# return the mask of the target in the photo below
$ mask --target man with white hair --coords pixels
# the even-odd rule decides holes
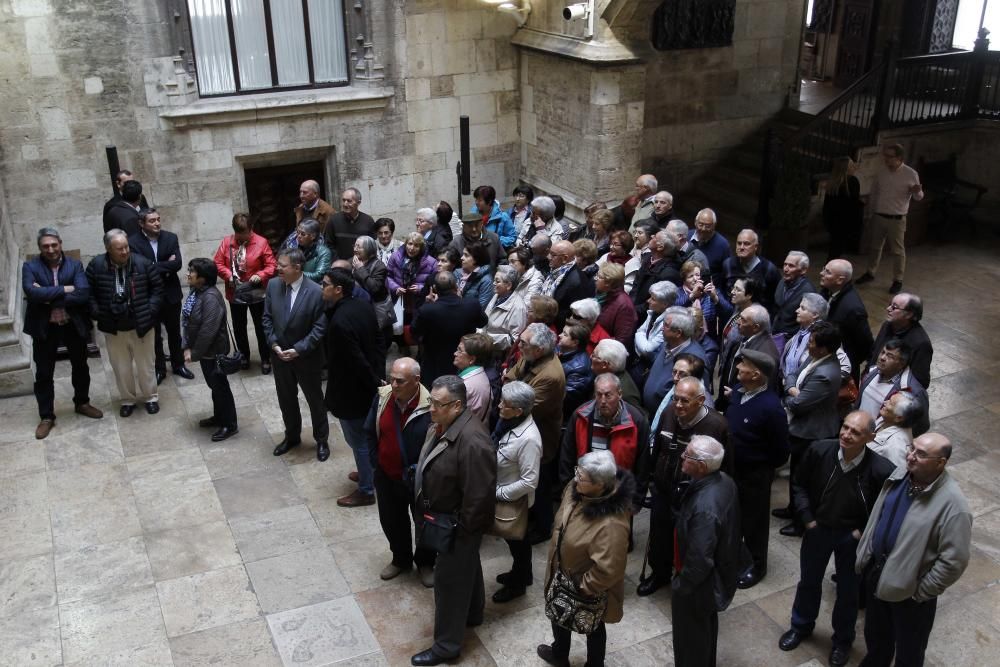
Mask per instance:
[[[710,269],[710,265],[707,256],[699,249],[689,242],[688,238],[689,230],[688,226],[684,221],[677,219],[672,219],[665,226],[665,231],[672,236],[676,246],[676,252],[673,259],[673,264],[678,271],[689,261],[698,264],[702,269],[702,275],[707,277]]]
[[[415,218],[416,231],[423,235],[428,255],[435,258],[440,254],[451,241],[450,233],[445,232],[447,228],[438,224],[436,209],[428,207],[417,210]]]
[[[294,210],[297,225],[304,219],[313,219],[320,223],[320,235],[324,233],[331,217],[336,213],[334,208],[320,197],[320,185],[314,180],[306,180],[300,185],[299,194],[300,203]]]
[[[735,484],[729,476],[719,470],[724,454],[722,444],[708,436],[694,436],[682,455],[682,471],[690,480],[681,494],[675,523],[677,536],[676,559],[681,566],[672,583],[671,611],[673,632],[674,664],[680,667],[715,666],[718,634],[718,613],[728,607],[736,591],[740,552],[739,511]]]
[[[332,215],[323,232],[327,246],[335,253],[335,258],[346,259],[353,257],[354,244],[358,237],[363,236],[375,237],[375,221],[370,215],[359,210],[362,199],[361,191],[354,187],[347,187],[341,195],[341,211]]]
[[[778,285],[774,293],[774,309],[771,329],[774,334],[794,335],[800,328],[796,318],[796,312],[802,300],[804,294],[817,292],[815,288],[806,276],[810,265],[809,257],[805,252],[794,250],[789,252],[783,263],[782,270],[782,280]]]
[[[673,259],[676,253],[676,245],[672,237],[667,231],[661,230],[655,234],[649,243],[650,252],[642,256],[640,267],[633,284],[631,295],[636,310],[638,322],[645,318],[650,287],[655,283],[662,281],[669,281],[680,288],[682,282],[679,272],[674,266]]]
[[[675,306],[665,310],[663,329],[664,341],[654,360],[643,389],[643,405],[648,414],[654,414],[661,401],[673,384],[673,364],[678,354],[686,352],[706,361],[705,349],[694,338],[694,318],[689,309]]]
[[[740,352],[751,350],[762,352],[773,358],[776,369],[779,355],[770,333],[770,317],[767,311],[762,305],[754,304],[745,308],[737,317],[737,322],[740,338],[727,341],[722,352],[722,364],[720,372],[720,383],[718,404],[727,404],[727,396],[736,384],[736,360]],[[776,386],[777,376],[774,372],[767,380],[772,387]]]
[[[554,244],[563,238],[563,231],[562,227],[555,218],[556,207],[554,202],[549,196],[539,196],[531,201],[531,219],[525,222],[518,235],[517,245],[527,245],[536,234],[544,232]]]
[[[730,244],[724,236],[716,232],[717,220],[715,212],[708,207],[698,212],[694,222],[695,229],[689,233],[689,241],[692,246],[702,251],[708,259],[712,282],[720,289],[725,288],[725,274],[723,270],[723,263],[731,254]]]
[[[637,222],[651,217],[653,210],[653,198],[658,189],[658,183],[656,177],[651,174],[642,174],[636,180],[634,190],[634,195],[636,199],[635,210],[629,224],[629,229],[632,229]]]
[[[674,219],[673,210],[673,197],[671,193],[666,191],[661,190],[654,195],[652,199],[652,211],[646,220],[652,222],[660,229],[664,229],[669,222]]]
[[[725,286],[728,294],[737,279],[751,277],[765,287],[760,297],[760,302],[771,312],[774,307],[774,295],[783,276],[771,261],[760,255],[760,248],[759,237],[753,229],[744,229],[738,235],[736,241],[735,256],[727,258],[723,263],[723,270],[726,282]]]

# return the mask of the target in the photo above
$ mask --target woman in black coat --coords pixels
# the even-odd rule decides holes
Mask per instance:
[[[829,234],[828,259],[842,258],[847,252],[857,252],[860,241],[863,216],[863,205],[860,199],[860,181],[852,173],[854,164],[851,158],[845,156],[836,159],[833,164],[830,180],[827,181],[823,204],[823,223]]]
[[[183,350],[185,362],[199,361],[205,380],[212,392],[213,416],[199,421],[199,427],[219,427],[210,438],[216,442],[224,440],[238,432],[237,417],[234,399],[226,374],[219,369],[216,362],[216,355],[227,354],[230,350],[225,303],[222,294],[215,288],[218,273],[214,261],[207,258],[196,258],[190,261],[187,279],[190,291],[182,306]]]

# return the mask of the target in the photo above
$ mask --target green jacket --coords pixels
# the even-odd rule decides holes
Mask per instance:
[[[327,246],[320,242],[315,242],[307,256],[305,264],[303,268],[304,275],[309,279],[315,282],[320,283],[325,272],[329,269],[332,262],[332,255],[330,250]]]

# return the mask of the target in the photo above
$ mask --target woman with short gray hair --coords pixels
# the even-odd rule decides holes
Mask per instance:
[[[635,350],[640,363],[647,369],[652,365],[656,353],[663,344],[663,322],[666,309],[674,305],[678,297],[678,289],[671,281],[659,281],[650,286],[646,319],[639,327],[635,334],[634,340]]]
[[[382,332],[382,347],[385,351],[392,342],[393,304],[387,286],[388,271],[386,265],[378,259],[377,242],[369,236],[358,236],[353,247],[352,269],[353,275],[358,284],[371,296],[372,303],[375,309],[378,326]],[[384,369],[380,376],[384,378]]]
[[[586,327],[591,331],[587,348],[588,353],[592,353],[596,346],[602,341],[612,337],[597,321],[601,313],[601,306],[595,298],[588,298],[572,302],[570,306],[570,315],[567,319],[567,323],[575,323]]]
[[[530,385],[520,381],[512,381],[503,386],[498,407],[500,418],[493,433],[494,444],[497,448],[497,478],[496,503],[516,503],[519,510],[526,514],[535,501],[535,490],[538,485],[542,451],[541,436],[531,414],[536,392]],[[495,577],[502,586],[492,596],[494,603],[505,603],[525,594],[526,588],[533,583],[531,543],[521,534],[518,539],[505,538],[513,559],[512,569]]]
[[[502,265],[497,267],[493,280],[494,294],[486,307],[487,323],[480,331],[491,337],[498,351],[506,352],[520,335],[527,322],[527,304],[522,293],[515,289],[519,279],[518,271],[510,265]]]
[[[324,242],[320,240],[320,226],[317,220],[305,218],[298,223],[296,228],[286,240],[282,247],[283,250],[296,248],[302,252],[304,260],[302,267],[304,276],[313,281],[319,283],[332,261],[332,256],[331,252]]]
[[[907,449],[913,441],[912,427],[920,415],[922,408],[914,396],[906,392],[896,392],[883,401],[879,414],[881,421],[876,430],[874,440],[867,445],[870,449],[888,459],[897,467],[906,465]]]
[[[800,370],[808,361],[808,355],[807,346],[810,335],[810,328],[815,322],[824,320],[828,313],[828,302],[818,293],[807,293],[802,296],[800,304],[796,312],[796,321],[800,327],[799,331],[788,338],[782,351],[779,361],[780,377],[784,379],[785,386],[794,386],[795,380]],[[842,346],[836,351],[840,363],[842,379],[850,375],[852,366]]]

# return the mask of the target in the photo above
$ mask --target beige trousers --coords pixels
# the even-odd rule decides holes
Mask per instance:
[[[116,334],[105,334],[109,360],[114,373],[122,405],[134,405],[137,401],[146,402],[158,402],[158,393],[154,367],[154,336],[151,330],[141,338],[133,331],[120,331]],[[135,381],[138,380],[138,389]]]
[[[867,271],[874,276],[879,266],[884,245],[888,242],[888,251],[893,257],[893,280],[902,282],[904,273],[906,256],[904,243],[906,227],[906,215],[899,219],[892,219],[881,216],[876,213],[870,219],[871,227],[870,232],[871,236],[870,255]]]

